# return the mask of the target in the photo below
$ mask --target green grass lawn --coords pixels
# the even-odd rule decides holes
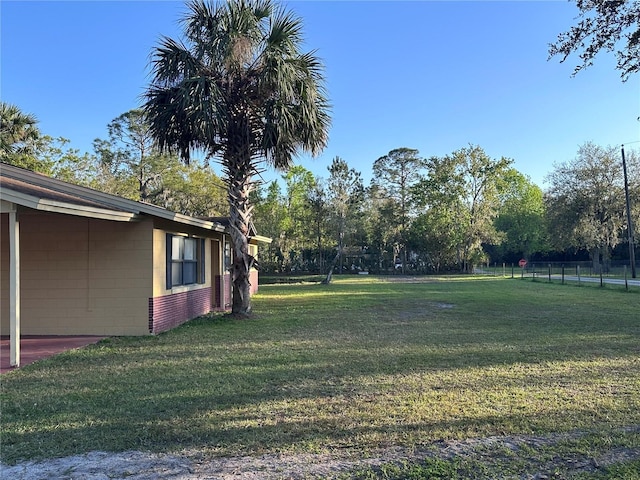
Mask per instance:
[[[558,447],[569,451],[640,447],[640,293],[497,278],[428,278],[422,283],[402,283],[379,277],[338,277],[331,286],[309,283],[264,285],[254,300],[255,317],[243,321],[219,315],[198,319],[168,333],[144,338],[114,338],[2,375],[1,452],[3,462],[55,457],[96,450],[111,451],[140,450],[159,452],[199,451],[204,455],[229,455],[283,452],[326,452],[341,448],[363,453],[394,445],[420,448],[440,440],[506,435],[585,432],[575,445]]]

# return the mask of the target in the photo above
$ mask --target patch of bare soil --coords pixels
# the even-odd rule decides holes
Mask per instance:
[[[389,275],[382,277],[382,281],[385,281],[395,283],[437,283],[437,280],[426,276],[397,275]]]
[[[596,458],[586,457],[559,458],[543,461],[537,459],[535,450],[554,445],[559,442],[579,438],[581,433],[529,436],[525,435],[483,438],[460,441],[443,441],[428,445],[421,449],[389,448],[364,458],[357,452],[342,452],[338,454],[304,454],[245,456],[218,458],[206,458],[195,452],[177,455],[130,452],[118,453],[92,452],[87,454],[38,462],[28,462],[12,466],[0,465],[1,478],[20,480],[114,480],[118,479],[137,480],[167,479],[172,480],[277,480],[328,479],[345,476],[359,469],[393,463],[414,462],[433,457],[448,459],[459,457],[492,463],[503,458],[510,461],[517,460],[529,466],[528,473],[515,476],[511,474],[501,477],[523,480],[540,480],[554,478],[570,478],[575,474],[593,472],[610,464],[640,459],[640,449],[618,448]],[[640,431],[640,425],[630,430]],[[558,471],[562,472],[562,477],[556,476]],[[495,478],[495,472],[488,478]]]

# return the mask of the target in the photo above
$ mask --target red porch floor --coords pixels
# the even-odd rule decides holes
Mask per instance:
[[[106,337],[96,336],[21,336],[21,356],[20,366],[25,366],[38,360],[52,356],[71,349],[83,347],[95,343]],[[10,348],[9,337],[4,336],[0,338],[0,374],[15,369],[10,366]]]

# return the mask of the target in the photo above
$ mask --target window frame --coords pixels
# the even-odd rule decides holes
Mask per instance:
[[[206,282],[205,245],[205,239],[186,235],[166,233],[166,288],[169,290],[175,287],[188,287],[205,284]],[[192,244],[192,248],[186,248],[187,242]],[[193,255],[185,255],[191,251]]]

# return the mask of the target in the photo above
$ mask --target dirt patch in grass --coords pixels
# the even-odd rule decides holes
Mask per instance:
[[[614,464],[640,461],[640,448],[615,448],[587,453],[578,448],[558,456],[558,447],[578,441],[586,434],[581,432],[542,436],[520,435],[497,436],[459,441],[445,440],[416,448],[392,447],[365,455],[361,452],[352,452],[347,449],[332,454],[267,454],[259,456],[246,456],[215,458],[204,457],[198,452],[186,452],[181,455],[157,454],[138,452],[108,453],[96,452],[39,462],[27,462],[12,466],[2,465],[3,476],[17,480],[33,480],[45,478],[86,479],[120,479],[137,480],[158,479],[193,480],[205,478],[222,480],[279,479],[347,479],[366,469],[374,475],[386,465],[406,465],[431,459],[454,460],[483,466],[483,472],[473,478],[494,478],[502,473],[511,478],[531,479],[568,478],[580,474],[596,474]],[[621,432],[640,433],[640,426],[624,428]],[[553,448],[556,452],[550,456],[544,452]],[[502,470],[504,465],[510,465],[507,472]]]
[[[427,283],[435,283],[439,280],[435,279],[437,278],[426,276],[396,275],[390,275],[388,276],[380,277],[380,280],[384,282],[401,283],[420,283],[418,284]]]
[[[454,305],[449,303],[446,303],[438,302],[433,304],[434,306],[434,307],[442,309],[449,309],[454,308]]]

